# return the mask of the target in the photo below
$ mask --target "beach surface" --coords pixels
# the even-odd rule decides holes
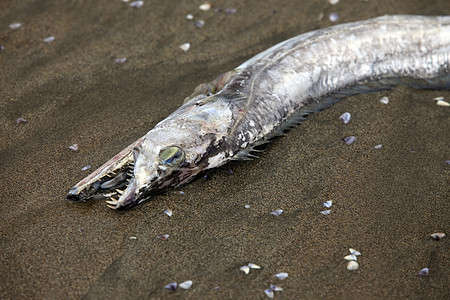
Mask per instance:
[[[274,284],[284,289],[274,295],[280,299],[448,299],[450,292],[449,236],[437,242],[429,237],[434,232],[450,233],[449,171],[450,127],[448,107],[437,106],[433,98],[441,96],[450,101],[450,91],[417,90],[401,87],[392,90],[347,98],[327,110],[315,114],[281,138],[275,139],[256,160],[234,163],[209,173],[203,178],[124,213],[111,210],[100,200],[77,204],[65,201],[65,196],[71,187],[114,155],[144,134],[178,107],[197,85],[234,68],[252,56],[283,40],[302,33],[329,26],[389,14],[449,15],[450,4],[447,0],[379,1],[342,1],[332,6],[327,0],[211,1],[214,7],[206,12],[198,8],[201,1],[144,1],[144,5],[136,10],[120,0],[18,1],[0,1],[0,95],[0,266],[0,299],[267,299],[264,290]],[[347,271],[345,258],[350,247],[360,251],[358,271]],[[193,280],[191,289],[171,291],[164,288],[168,283]],[[238,269],[249,262],[262,266],[246,275]],[[330,215],[322,215],[322,202],[333,200]],[[353,114],[347,126],[338,120],[344,111]],[[347,146],[341,139],[347,136],[356,136],[356,142]],[[273,275],[286,271],[290,277],[280,281]],[[339,20],[331,23],[329,16],[333,12],[339,13]],[[428,267],[430,276],[418,276],[419,270]],[[188,52],[182,51],[178,46],[188,42],[191,46]],[[202,29],[193,25],[197,20],[205,20]],[[388,106],[379,102],[384,95],[390,99]],[[170,234],[167,241],[156,239],[160,234]],[[21,28],[11,29],[9,24],[21,22]],[[80,145],[77,152],[68,149],[74,143]],[[215,10],[234,7],[235,13]],[[55,36],[53,43],[42,42],[49,36]],[[278,217],[270,213],[278,209],[284,210]],[[127,62],[119,64],[114,60],[125,57]],[[186,20],[186,14],[193,14],[195,20]],[[163,211],[173,209],[170,219]]]

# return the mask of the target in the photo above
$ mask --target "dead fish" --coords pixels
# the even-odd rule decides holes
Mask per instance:
[[[243,160],[255,158],[255,148],[266,143],[273,137],[283,135],[284,131],[302,122],[308,115],[328,107],[347,96],[388,89],[400,83],[415,88],[450,89],[450,16],[427,17],[402,15],[380,17],[363,21],[339,25],[303,34],[276,45],[246,61],[235,69],[221,75],[210,83],[200,85],[181,107],[159,123],[144,136],[126,148],[73,187],[66,198],[73,201],[84,201],[91,198],[109,197],[109,207],[117,209],[127,209],[148,200],[161,193],[189,182],[202,171],[221,166],[232,160]],[[119,175],[121,180],[113,181]],[[117,188],[124,189],[118,193]]]

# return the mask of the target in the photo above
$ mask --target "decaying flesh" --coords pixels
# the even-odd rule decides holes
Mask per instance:
[[[200,85],[182,106],[158,124],[144,136],[128,147],[72,188],[66,198],[76,201],[83,201],[90,198],[107,197],[109,206],[118,209],[129,208],[151,198],[155,195],[188,182],[203,170],[218,167],[234,159],[251,159],[254,148],[303,120],[306,115],[328,107],[345,96],[390,88],[398,84],[404,84],[416,88],[429,88],[450,89],[450,17],[396,16],[385,16],[369,20],[335,26],[303,34],[281,43],[255,56],[233,70],[222,75],[209,84]]]

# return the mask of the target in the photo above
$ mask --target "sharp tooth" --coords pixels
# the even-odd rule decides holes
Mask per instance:
[[[107,208],[108,207],[115,210],[116,208],[116,206],[115,205],[111,205],[107,204]]]
[[[116,188],[116,192],[120,193],[118,194],[123,194],[123,190],[117,189]]]
[[[107,204],[116,206],[118,202],[119,201],[112,198],[111,199],[111,200],[106,201]]]

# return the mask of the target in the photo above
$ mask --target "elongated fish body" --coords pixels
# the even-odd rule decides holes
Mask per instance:
[[[304,116],[327,107],[346,96],[359,93],[387,89],[399,84],[404,84],[416,88],[450,89],[450,17],[398,16],[384,16],[368,20],[340,25],[303,34],[276,45],[248,60],[235,69],[220,76],[213,83],[200,85],[180,108],[158,124],[143,137],[125,149],[71,189],[67,197],[72,200],[78,201],[102,195],[109,198],[108,206],[119,209],[128,208],[151,198],[161,192],[188,182],[203,170],[218,167],[234,159],[248,159],[255,147],[280,134],[287,128],[302,121]]]

